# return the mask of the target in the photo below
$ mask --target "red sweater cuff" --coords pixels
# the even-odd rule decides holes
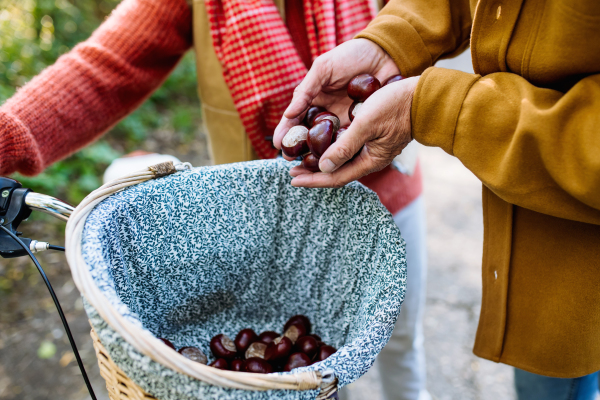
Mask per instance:
[[[41,158],[41,153],[31,133],[25,124],[20,121],[17,117],[0,110],[0,155],[0,175],[6,175],[16,170],[18,170],[26,175],[34,175],[42,171],[44,165]]]

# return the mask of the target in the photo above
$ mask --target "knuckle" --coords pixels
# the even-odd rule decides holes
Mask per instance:
[[[313,68],[314,68],[317,70],[321,69],[326,61],[326,59],[325,55],[319,55],[314,61],[312,67]]]
[[[354,155],[353,151],[349,148],[346,146],[340,146],[337,151],[337,154],[339,158],[343,160],[347,160],[351,159]]]

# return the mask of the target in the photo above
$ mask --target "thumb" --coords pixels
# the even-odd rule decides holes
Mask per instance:
[[[322,172],[327,173],[331,173],[342,166],[359,152],[364,145],[370,138],[370,133],[366,126],[355,119],[348,129],[344,133],[341,137],[336,140],[320,158],[319,167]]]

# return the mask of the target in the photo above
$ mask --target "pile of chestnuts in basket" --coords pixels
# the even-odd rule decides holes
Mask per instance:
[[[296,368],[308,366],[314,363],[324,360],[337,351],[334,347],[325,344],[317,334],[311,334],[311,321],[304,315],[295,315],[286,322],[283,335],[273,331],[266,331],[258,335],[251,329],[242,329],[233,340],[224,334],[219,334],[213,337],[210,342],[210,349],[216,359],[208,365],[225,370],[256,373],[266,373],[288,371]],[[207,358],[201,350],[195,347],[183,347],[177,351],[191,360],[202,363],[207,365]],[[166,339],[160,338],[164,343],[175,349],[172,343]]]
[[[319,166],[319,160],[323,153],[347,130],[348,126],[342,127],[339,117],[320,106],[310,106],[302,123],[303,124],[292,127],[284,137],[282,141],[282,150],[285,155],[295,158],[302,157],[302,166],[312,172],[320,172]],[[362,74],[352,78],[347,87],[348,96],[354,101],[347,112],[351,123],[358,113],[364,101],[383,86],[404,79],[402,75],[394,75],[387,79],[382,86],[377,78],[369,74]]]

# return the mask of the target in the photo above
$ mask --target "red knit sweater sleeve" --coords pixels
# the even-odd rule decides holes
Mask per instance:
[[[50,164],[72,153],[90,143],[138,106],[161,84],[183,55],[192,46],[192,15],[190,6],[183,0],[124,0],[88,40],[78,45],[70,52],[60,57],[54,65],[46,69],[22,88],[0,108],[0,176],[17,171],[27,175],[37,174]]]

